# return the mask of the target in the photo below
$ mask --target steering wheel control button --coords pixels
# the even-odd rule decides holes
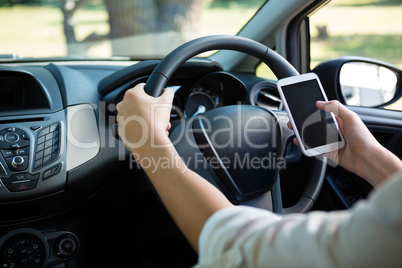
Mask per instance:
[[[60,142],[61,138],[60,123],[57,123],[46,127],[39,132],[36,145],[35,157],[34,162],[34,169],[37,169],[50,163],[54,160],[58,158],[60,154]]]
[[[43,180],[47,179],[59,173],[61,169],[62,165],[61,163],[58,164],[44,171],[43,176]]]

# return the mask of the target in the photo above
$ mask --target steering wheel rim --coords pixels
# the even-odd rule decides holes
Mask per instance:
[[[213,50],[231,50],[241,52],[256,57],[269,66],[273,72],[279,79],[291,76],[299,75],[298,71],[293,66],[277,53],[264,45],[253,40],[237,36],[216,35],[204,37],[190,41],[177,48],[167,55],[156,67],[151,74],[146,84],[145,89],[148,94],[155,97],[159,96],[163,91],[166,86],[168,81],[181,64],[193,57],[202,53]]]
[[[267,65],[279,79],[291,76],[299,75],[296,69],[287,61],[283,57],[264,45],[253,40],[237,36],[216,35],[214,36],[209,36],[196,39],[182,45],[174,50],[163,59],[156,67],[151,74],[146,83],[145,88],[146,93],[154,97],[158,97],[162,93],[168,82],[174,73],[183,63],[197,55],[212,50],[231,50],[241,52],[255,57],[259,59]],[[316,159],[313,162],[313,166],[311,174],[304,192],[298,202],[293,206],[289,208],[285,208],[278,212],[284,214],[308,211],[314,204],[323,183],[326,167],[326,157],[320,160]],[[281,202],[280,191],[279,189],[279,197],[273,197],[273,202]],[[278,179],[272,190],[278,191],[279,181]],[[287,127],[282,123],[282,129]],[[278,206],[278,204],[273,204],[273,207]]]

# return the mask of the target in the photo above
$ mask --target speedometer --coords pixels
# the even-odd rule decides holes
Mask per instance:
[[[201,114],[209,110],[216,108],[214,100],[207,94],[203,92],[194,92],[189,95],[184,108],[184,116],[187,118],[193,117],[197,115]]]

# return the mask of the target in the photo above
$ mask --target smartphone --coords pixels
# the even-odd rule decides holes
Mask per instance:
[[[345,143],[337,122],[335,117],[332,113],[320,110],[316,106],[316,100],[327,101],[326,95],[317,75],[313,73],[302,74],[302,75],[285,78],[278,81],[277,86],[281,99],[301,148],[302,152],[309,157],[323,154],[337,150],[343,147]]]

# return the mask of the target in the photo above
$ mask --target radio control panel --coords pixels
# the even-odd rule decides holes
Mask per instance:
[[[65,137],[64,132],[64,112],[52,115],[55,118],[49,117],[36,121],[27,119],[14,121],[8,120],[6,125],[0,122],[0,200],[9,200],[30,197],[63,189],[65,182],[65,174],[61,174],[65,164],[65,156],[63,156],[64,142]],[[56,176],[55,180],[51,179]]]

